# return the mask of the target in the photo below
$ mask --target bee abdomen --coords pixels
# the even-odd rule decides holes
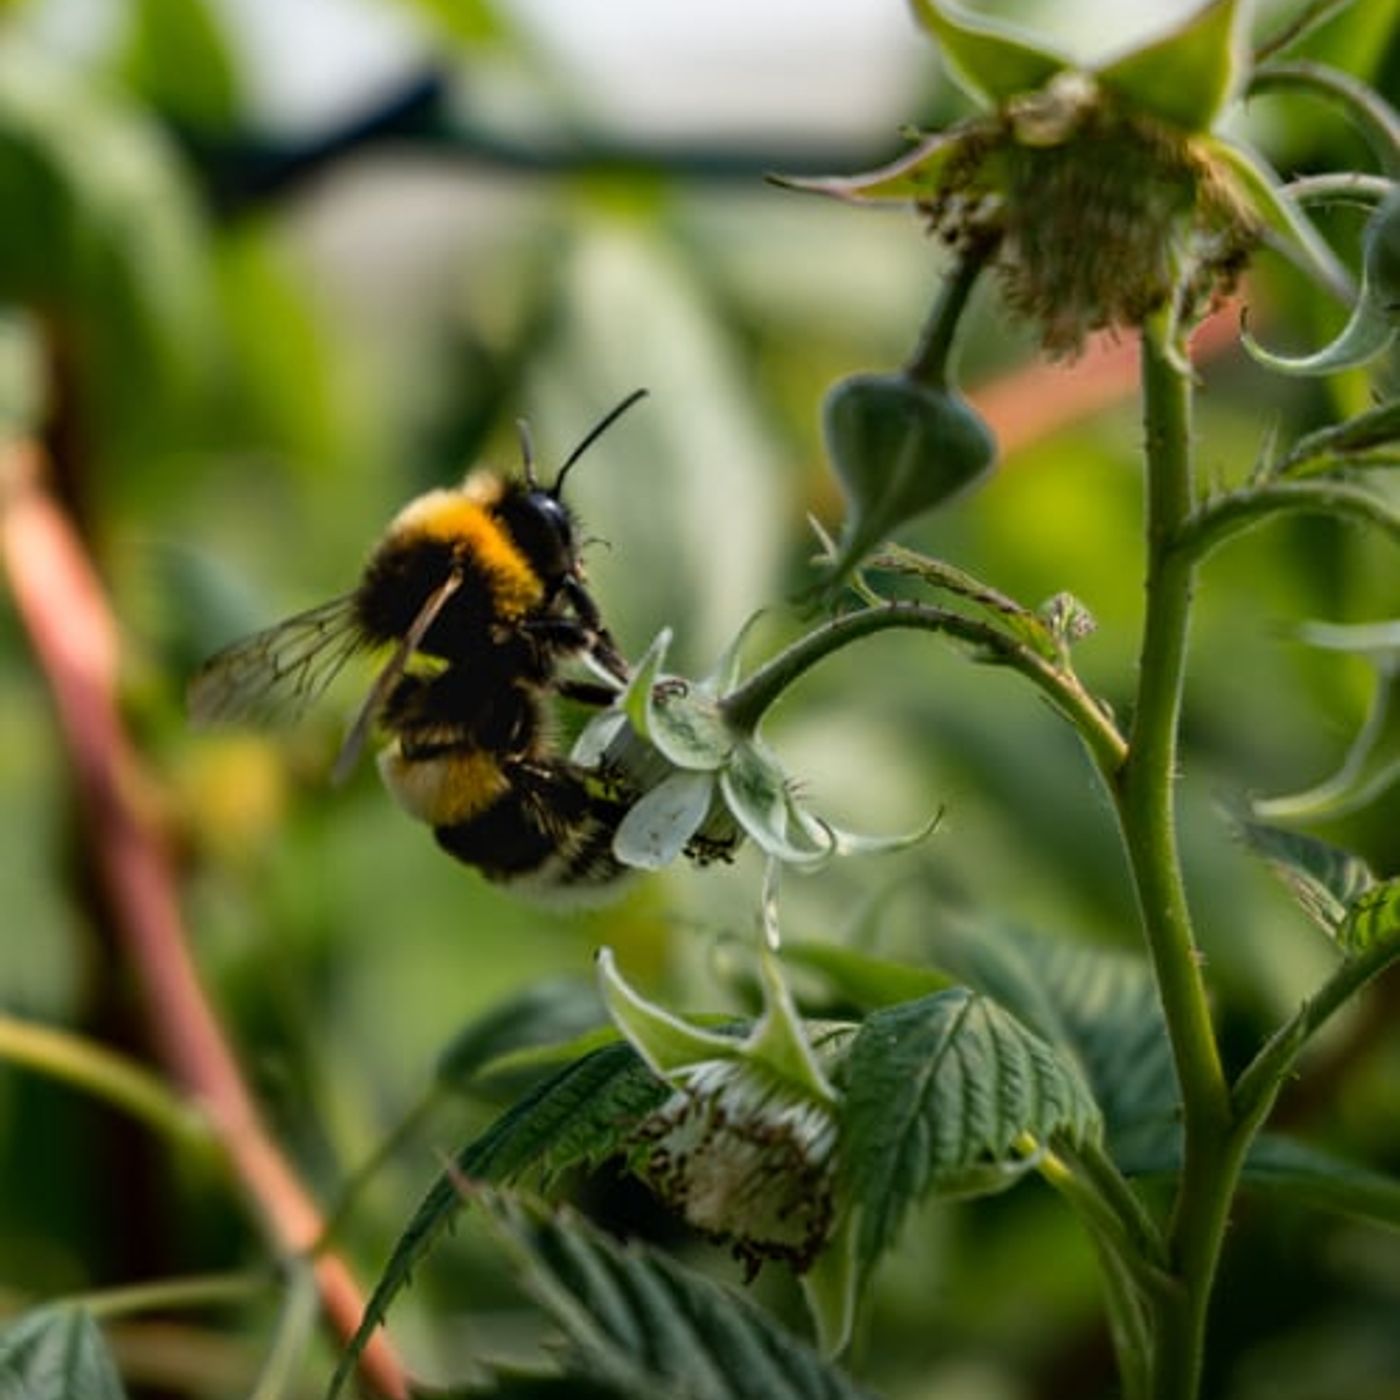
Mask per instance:
[[[519,883],[540,892],[580,890],[607,886],[626,872],[612,854],[612,839],[626,809],[623,804],[593,790],[581,772],[563,761],[536,760],[507,765],[509,791],[489,808],[463,821],[436,824],[434,834],[440,846],[458,859],[479,869],[487,878],[500,883]]]

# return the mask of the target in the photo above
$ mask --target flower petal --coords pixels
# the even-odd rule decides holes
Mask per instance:
[[[613,838],[613,853],[619,862],[628,867],[651,870],[660,869],[676,859],[701,826],[709,809],[715,782],[712,773],[681,770],[674,773],[646,794],[628,810]]]

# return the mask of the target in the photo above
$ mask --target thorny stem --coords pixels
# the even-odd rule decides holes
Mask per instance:
[[[1173,783],[1193,579],[1193,562],[1173,545],[1193,506],[1190,373],[1172,339],[1164,311],[1149,319],[1141,339],[1147,474],[1147,594],[1136,703],[1127,759],[1118,775],[1117,809],[1166,1022],[1182,1100],[1185,1136],[1183,1170],[1168,1237],[1169,1265],[1182,1286],[1155,1298],[1154,1395],[1159,1400],[1193,1400],[1200,1376],[1207,1305],[1238,1165],[1229,1149],[1230,1099],[1212,1023],[1177,852]]]
[[[856,640],[883,630],[902,628],[940,632],[984,649],[995,661],[1016,669],[1038,687],[1076,728],[1102,773],[1109,776],[1121,766],[1126,753],[1125,741],[1105,712],[1074,675],[995,627],[953,611],[924,604],[896,602],[843,615],[810,632],[763,665],[719,703],[727,721],[738,730],[751,732],[774,701],[797,679],[820,660]]]
[[[10,577],[15,605],[54,697],[58,723],[71,760],[100,880],[126,953],[144,994],[162,1055],[186,1092],[197,1102],[226,1151],[231,1171],[253,1203],[270,1244],[282,1258],[295,1258],[314,1246],[322,1232],[321,1212],[264,1122],[190,956],[170,860],[150,815],[144,774],[120,717],[116,697],[118,654],[115,626],[93,568],[67,518],[43,487],[43,451],[33,442],[17,441],[0,446],[0,557]],[[365,1309],[362,1296],[342,1258],[326,1253],[313,1263],[324,1312],[342,1338],[352,1336]],[[382,1336],[361,1357],[362,1374],[379,1393],[400,1400],[409,1394],[404,1371]]]

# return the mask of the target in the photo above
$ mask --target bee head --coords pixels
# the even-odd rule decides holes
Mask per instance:
[[[565,460],[550,487],[541,486],[535,471],[533,448],[527,423],[522,420],[516,422],[521,442],[523,469],[526,488],[511,528],[548,585],[554,586],[570,575],[578,576],[579,568],[572,517],[562,498],[562,490],[567,474],[588,449],[619,417],[647,394],[647,389],[637,389],[605,415],[585,436]]]

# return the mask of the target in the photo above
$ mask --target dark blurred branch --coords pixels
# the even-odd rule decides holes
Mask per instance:
[[[99,880],[112,907],[117,934],[146,1000],[152,1034],[168,1067],[214,1127],[240,1183],[257,1208],[264,1230],[279,1256],[296,1258],[311,1252],[323,1232],[322,1214],[264,1124],[189,954],[171,864],[147,799],[148,782],[121,721],[117,700],[118,648],[116,629],[98,580],[74,529],[44,484],[44,452],[34,441],[15,441],[0,447],[0,557],[8,574],[17,612],[52,693],[62,736],[70,757]],[[353,1335],[363,1312],[363,1298],[342,1259],[326,1253],[313,1263],[323,1309],[341,1337]],[[401,1366],[381,1337],[361,1356],[363,1375],[380,1393],[401,1400],[409,1394]]]
[[[460,78],[437,71],[417,76],[339,126],[304,141],[282,141],[242,132],[225,139],[188,131],[175,132],[202,179],[214,208],[227,217],[288,195],[345,158],[378,145],[395,144],[455,162],[539,175],[648,174],[720,181],[755,181],[775,170],[800,176],[866,168],[889,161],[907,143],[889,143],[892,148],[799,146],[788,149],[742,145],[615,140],[593,133],[565,132],[553,143],[534,137],[522,139],[473,121],[461,112],[453,94]]]

